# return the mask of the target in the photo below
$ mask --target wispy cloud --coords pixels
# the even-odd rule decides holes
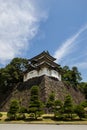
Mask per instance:
[[[68,56],[66,55],[73,51],[73,49],[71,49],[75,46],[77,39],[77,37],[78,39],[80,35],[86,30],[87,30],[87,25],[86,25],[80,29],[76,34],[69,38],[63,43],[62,44],[57,50],[54,54],[54,56],[57,60],[57,62],[61,62],[62,58],[64,58],[66,56]]]
[[[5,63],[9,60],[15,57],[16,56],[21,55],[26,49],[30,44],[30,40],[37,34],[39,26],[40,21],[46,19],[47,17],[47,16],[46,12],[45,12],[39,8],[37,6],[34,1],[36,0],[4,0],[0,0],[0,64],[4,64]]]
[[[79,66],[77,67],[81,69],[84,69],[82,68],[87,69],[87,61],[82,61],[84,62],[80,62],[73,65],[75,66]]]

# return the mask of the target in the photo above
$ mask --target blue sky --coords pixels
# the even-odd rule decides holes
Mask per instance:
[[[68,65],[71,69],[72,66],[77,66],[82,75],[83,81],[87,81],[87,0],[0,0],[0,67],[4,66],[8,63],[15,57],[21,57],[30,58],[40,53],[45,50],[48,50],[52,56],[56,57],[57,61],[56,62],[62,66]]]

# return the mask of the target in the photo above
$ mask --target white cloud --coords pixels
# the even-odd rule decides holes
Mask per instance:
[[[79,62],[74,64],[73,66],[78,66],[79,69],[85,69],[83,70],[87,69],[87,61],[82,61],[84,62]]]
[[[54,53],[54,56],[57,60],[57,62],[60,62],[62,59],[63,58],[66,56],[67,56],[67,54],[71,53],[73,50],[74,45],[75,46],[77,38],[79,38],[80,34],[84,32],[86,29],[87,31],[87,25],[83,27],[75,34],[75,35],[67,39],[60,47],[61,48],[57,48],[59,49]]]
[[[30,42],[31,39],[37,34],[39,26],[39,22],[42,20],[46,19],[47,15],[46,16],[46,12],[44,12],[37,7],[34,1],[35,0],[0,0],[0,62],[1,64],[5,63],[9,60],[13,58],[18,55],[20,55],[22,54],[25,49],[26,51],[27,46],[29,46]]]

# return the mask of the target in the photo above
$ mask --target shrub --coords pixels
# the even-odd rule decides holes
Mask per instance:
[[[75,108],[75,112],[79,117],[80,119],[85,118],[85,111],[83,106],[79,105],[78,104]]]
[[[0,115],[1,118],[3,116],[1,112]]]
[[[9,110],[7,114],[8,118],[12,120],[15,120],[17,118],[17,114],[19,111],[19,102],[16,100],[12,100],[10,106]]]
[[[24,113],[19,113],[18,115],[17,113],[17,118],[15,119],[20,120],[25,120],[26,117]]]

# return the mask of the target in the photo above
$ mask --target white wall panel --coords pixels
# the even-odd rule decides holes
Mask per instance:
[[[58,79],[61,81],[61,76],[57,71],[53,70],[49,70],[49,69],[45,67],[43,68],[39,71],[35,70],[31,71],[28,73],[24,75],[24,81],[28,81],[26,80],[30,79],[34,77],[38,77],[44,75],[45,75],[57,78]]]

